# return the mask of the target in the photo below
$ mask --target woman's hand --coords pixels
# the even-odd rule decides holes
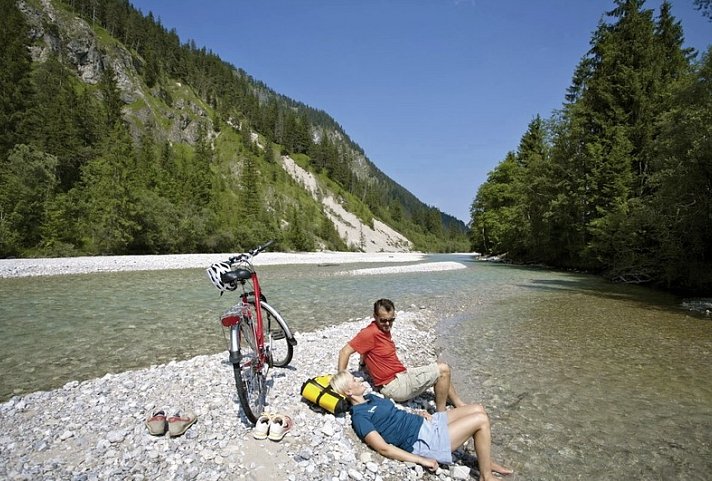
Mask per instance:
[[[438,469],[439,465],[435,459],[422,457],[410,452],[404,450],[396,446],[387,443],[376,430],[370,432],[363,438],[366,444],[383,456],[392,459],[396,460],[416,463],[421,465],[433,473]]]
[[[423,467],[427,468],[429,471],[434,472],[438,470],[439,464],[435,459],[429,458],[422,458],[422,460],[420,463]]]
[[[417,414],[421,416],[427,420],[430,421],[432,417],[430,413],[424,410],[420,411]]]

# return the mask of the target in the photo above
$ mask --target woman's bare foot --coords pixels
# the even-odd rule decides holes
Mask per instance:
[[[492,461],[491,465],[491,469],[492,471],[501,475],[508,475],[513,473],[513,470],[510,469],[498,464]]]

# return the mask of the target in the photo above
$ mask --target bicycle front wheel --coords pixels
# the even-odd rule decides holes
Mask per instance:
[[[280,367],[285,367],[291,362],[293,355],[293,345],[290,341],[287,327],[285,322],[277,310],[264,301],[260,302],[263,320],[264,341],[269,350],[273,366]]]
[[[254,424],[264,410],[267,386],[265,373],[259,359],[254,329],[252,323],[243,321],[239,325],[239,346],[237,356],[237,361],[233,365],[236,385],[238,396],[243,412],[249,421]]]

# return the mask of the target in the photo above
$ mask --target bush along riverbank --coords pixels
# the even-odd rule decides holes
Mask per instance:
[[[11,480],[57,479],[78,481],[119,480],[291,480],[346,480],[465,479],[477,474],[471,443],[456,452],[456,464],[428,474],[419,466],[383,458],[358,439],[351,428],[349,415],[334,416],[313,408],[300,398],[301,384],[311,376],[334,372],[339,348],[370,320],[362,319],[307,333],[297,333],[298,343],[292,363],[286,368],[270,370],[267,412],[287,414],[296,422],[293,428],[280,442],[253,439],[249,424],[241,414],[232,371],[225,353],[206,355],[140,370],[111,374],[89,381],[68,383],[60,389],[14,397],[0,406],[2,433],[0,437],[0,478]],[[420,365],[435,359],[432,312],[399,312],[397,329],[394,333],[401,358],[408,365]],[[180,437],[150,436],[144,423],[149,414],[163,408],[169,416],[176,411],[194,411],[199,419]],[[405,405],[408,410],[435,409],[431,391]],[[356,369],[357,359],[354,355],[350,368]]]

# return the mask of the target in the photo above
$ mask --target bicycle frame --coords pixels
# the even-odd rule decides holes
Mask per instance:
[[[253,271],[251,275],[251,280],[253,287],[253,294],[255,301],[256,315],[257,313],[256,338],[257,344],[260,348],[259,358],[261,363],[266,361],[266,353],[264,340],[263,319],[262,310],[260,301],[262,298],[261,289],[256,272]],[[247,303],[248,294],[243,292],[242,299],[243,303]]]
[[[257,274],[253,270],[250,276],[250,281],[254,290],[250,292],[247,291],[240,294],[240,299],[243,304],[247,304],[251,294],[255,300],[254,304],[256,313],[256,323],[253,327],[253,330],[258,348],[258,358],[260,365],[260,367],[269,362],[268,355],[265,344],[263,324],[263,315],[260,300],[263,299]],[[248,282],[243,280],[241,284]]]
[[[263,293],[257,273],[250,260],[273,243],[271,241],[246,253],[231,257],[227,261],[212,265],[207,271],[209,277],[215,286],[223,292],[237,290],[238,302],[224,312],[220,319],[223,327],[229,329],[229,338],[228,342],[229,360],[233,367],[238,396],[244,415],[254,424],[263,411],[267,389],[266,382],[268,371],[273,367],[286,367],[292,359],[294,347],[297,343],[286,322],[278,311],[268,303]]]
[[[263,315],[260,300],[264,299],[256,272],[251,271],[249,281],[252,287],[252,291],[246,290],[239,294],[240,302],[244,305],[249,304],[250,298],[254,298],[254,304],[256,316],[255,324],[252,326],[258,352],[258,359],[261,368],[264,363],[269,362],[267,350],[265,345]],[[244,312],[238,313],[231,313],[222,317],[221,322],[225,328],[230,327],[230,332],[229,349],[231,362],[237,361],[234,357],[240,342],[239,337],[239,331],[240,323],[244,322]],[[240,283],[243,287],[248,281],[244,279],[240,279]]]

